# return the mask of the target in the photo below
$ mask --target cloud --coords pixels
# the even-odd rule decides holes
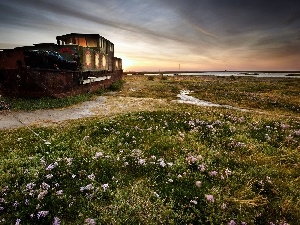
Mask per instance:
[[[213,65],[220,63],[225,60],[231,61],[250,58],[254,55],[262,55],[275,58],[288,55],[299,56],[296,50],[299,50],[300,4],[299,0],[291,0],[287,1],[277,0],[270,1],[264,0],[229,0],[225,1],[219,0],[153,0],[149,1],[131,0],[88,0],[84,1],[74,0],[14,0],[0,1],[0,49],[13,43],[32,43],[54,41],[56,35],[73,32],[92,33],[98,33],[114,42],[116,47],[123,55],[130,51],[127,55],[136,58],[169,62],[184,61],[194,63],[198,60]]]

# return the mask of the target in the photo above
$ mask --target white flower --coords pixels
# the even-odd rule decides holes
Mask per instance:
[[[140,165],[145,165],[146,160],[144,159],[139,159],[138,162]]]
[[[56,196],[57,194],[58,196],[63,194],[63,190],[60,190],[56,192]]]
[[[225,169],[225,173],[228,177],[229,176],[233,173],[227,168]]]
[[[108,190],[109,185],[107,184],[103,184],[102,187],[105,192],[106,190],[107,188]]]
[[[46,177],[48,179],[50,179],[54,176],[51,174],[47,174]]]
[[[95,179],[95,175],[93,173],[89,175],[88,174],[88,178],[91,180],[94,180]]]
[[[103,153],[101,152],[96,152],[95,157],[96,158],[102,157],[103,155]]]
[[[192,203],[196,205],[197,205],[198,202],[195,200],[191,200],[190,203]]]

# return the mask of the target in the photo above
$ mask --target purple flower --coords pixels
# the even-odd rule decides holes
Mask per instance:
[[[37,217],[38,219],[42,217],[46,217],[49,213],[49,211],[40,211],[37,213]]]
[[[195,183],[197,187],[200,187],[202,183],[200,182],[202,181],[196,181],[196,183]]]
[[[202,172],[203,172],[207,169],[206,168],[205,164],[200,164],[198,167],[198,169]]]
[[[14,207],[16,208],[19,204],[16,200],[13,204]]]
[[[54,176],[51,174],[47,174],[46,177],[48,179],[50,179]]]
[[[29,190],[34,189],[32,188],[36,186],[37,185],[33,183],[29,183],[26,185],[26,189]]]
[[[39,193],[38,198],[40,201],[42,199],[47,195],[48,191],[47,190],[43,190],[43,191]]]
[[[219,173],[216,171],[210,171],[209,174],[211,176],[215,176]]]
[[[21,219],[17,219],[15,225],[20,225]]]
[[[235,221],[233,220],[232,220],[227,224],[230,225],[236,225]]]
[[[53,225],[60,225],[60,221],[61,222],[59,218],[58,217],[54,217]]]
[[[51,170],[55,167],[54,164],[50,163],[52,164],[48,165],[49,166],[45,169],[47,170]]]
[[[51,186],[46,183],[44,181],[41,185],[41,188],[44,190],[48,190],[50,187]]]
[[[94,219],[88,218],[85,220],[85,225],[95,225],[96,223]]]
[[[214,202],[214,198],[213,195],[205,195],[207,201],[214,203],[212,202]]]

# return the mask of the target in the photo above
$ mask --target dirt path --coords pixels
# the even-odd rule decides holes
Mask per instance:
[[[37,110],[32,112],[24,111],[10,112],[12,111],[0,111],[0,129],[8,129],[21,127],[25,126],[34,125],[45,126],[58,123],[69,120],[90,117],[104,117],[114,115],[121,113],[138,111],[147,110],[147,111],[152,110],[159,108],[165,107],[169,103],[163,99],[141,98],[126,97],[112,96],[100,96],[95,99],[90,101],[84,102],[80,104],[65,108],[61,109]]]

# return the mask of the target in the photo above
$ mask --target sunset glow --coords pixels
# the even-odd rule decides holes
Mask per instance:
[[[289,1],[274,1],[270,2],[258,0],[248,1],[221,1],[217,0],[203,1],[159,0],[150,2],[144,1],[138,2],[117,0],[113,1],[81,1],[73,0],[53,1],[43,0],[38,4],[33,0],[22,1],[18,0],[0,1],[0,48],[11,48],[38,43],[51,43],[56,41],[53,37],[68,33],[96,33],[106,38],[115,44],[115,56],[123,58],[123,69],[127,71],[140,71],[177,70],[180,63],[185,70],[300,70],[300,34],[299,30],[300,24],[299,14],[300,2],[295,0]]]

